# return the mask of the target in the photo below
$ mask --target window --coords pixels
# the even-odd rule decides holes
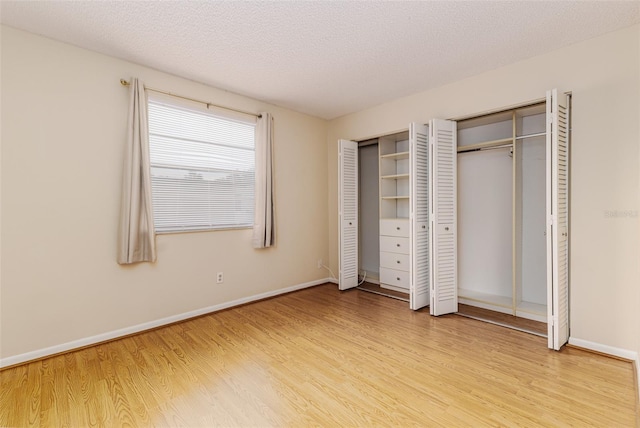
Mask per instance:
[[[148,112],[152,197],[155,229],[158,233],[238,228],[248,228],[253,226],[255,175],[255,121],[240,120],[236,117],[214,113],[204,108],[184,106],[156,97],[148,99]]]

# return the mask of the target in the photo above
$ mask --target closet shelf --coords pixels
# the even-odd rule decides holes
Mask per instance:
[[[397,160],[408,159],[409,157],[409,152],[407,151],[405,152],[401,152],[386,154],[380,156],[381,159],[388,159]]]
[[[463,289],[459,289],[459,303],[477,307],[522,318],[547,323],[546,305],[542,305],[529,302],[519,302],[515,308],[512,305],[512,298],[510,297],[486,293]]]
[[[459,298],[497,306],[506,308],[511,309],[513,304],[512,296],[505,296],[493,294],[472,290],[459,288],[458,293]]]
[[[381,199],[386,200],[394,200],[409,199],[409,196],[400,196],[397,195],[393,196],[382,196]]]
[[[547,314],[547,306],[542,304],[535,303],[526,301],[520,301],[517,305],[517,310],[522,312],[546,316]]]
[[[407,173],[405,174],[399,174],[387,175],[381,176],[381,179],[407,179],[409,178],[409,174]]]

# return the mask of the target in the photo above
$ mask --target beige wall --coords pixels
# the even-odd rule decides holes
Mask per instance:
[[[331,268],[337,272],[337,142],[339,138],[358,139],[390,133],[407,127],[410,121],[425,123],[432,118],[454,118],[543,98],[547,89],[556,88],[573,93],[573,118],[571,228],[571,336],[578,339],[634,352],[640,349],[640,324],[639,223],[638,216],[608,217],[607,212],[638,211],[640,190],[639,182],[640,134],[638,125],[639,109],[639,26],[634,26],[540,56],[337,119],[329,123],[328,141],[329,221],[329,243]]]
[[[636,361],[636,373],[638,380],[638,386],[637,391],[638,397],[638,403],[640,403],[640,339],[638,339],[636,350],[638,357]],[[637,44],[639,63],[640,61],[640,30],[637,33]],[[640,336],[640,315],[637,318],[637,331]],[[640,308],[640,292],[638,292],[636,308]],[[640,127],[640,109],[639,107],[637,122]],[[637,195],[639,200],[638,205],[640,207],[640,191],[638,191]],[[638,73],[638,87],[640,87],[640,73]],[[640,226],[637,234],[640,243]],[[640,418],[640,405],[637,410],[639,413],[638,417]],[[638,188],[640,189],[640,173],[639,176],[639,181]],[[640,150],[638,160],[640,166]],[[638,218],[636,222],[640,223],[640,218]],[[640,104],[640,98],[637,103]],[[640,265],[640,260],[638,262]]]
[[[2,26],[1,137],[2,141],[1,282],[1,357],[6,358],[250,296],[325,278],[328,272],[315,266],[318,258],[328,259],[326,122],[140,66]],[[158,263],[123,267],[116,264],[116,236],[119,208],[122,158],[127,112],[127,90],[119,84],[119,79],[137,75],[149,86],[227,106],[252,111],[271,111],[275,119],[275,173],[278,237],[277,249],[252,250],[250,230],[158,235]],[[225,284],[215,285],[215,273],[224,271]]]

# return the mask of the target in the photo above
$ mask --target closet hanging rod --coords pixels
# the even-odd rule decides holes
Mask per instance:
[[[517,138],[515,139],[518,140],[530,138],[541,136],[546,136],[546,132],[541,132],[539,133],[529,134],[515,137]]]
[[[478,148],[472,148],[468,149],[465,147],[459,148],[457,152],[458,153],[476,152],[479,151],[491,150],[507,148],[512,148],[512,144],[504,144],[502,145],[494,146]]]
[[[208,108],[211,106],[232,111],[243,114],[253,116],[257,118],[262,118],[261,114],[258,114],[241,110],[223,106],[217,104],[188,97],[183,96],[168,92],[144,86],[147,91],[154,92],[186,100],[202,104],[205,104]],[[120,79],[121,85],[125,86],[129,86],[131,83],[124,79]]]
[[[459,152],[471,151],[480,149],[493,147],[497,146],[501,146],[510,145],[513,143],[513,138],[513,137],[496,140],[490,141],[458,147],[457,150]]]
[[[497,140],[474,144],[465,146],[461,146],[457,148],[457,153],[465,152],[483,150],[481,149],[499,148],[506,147],[511,145],[514,139],[512,137],[508,138]],[[545,136],[547,132],[541,132],[539,133],[529,134],[515,137],[515,140],[521,140],[541,136]]]

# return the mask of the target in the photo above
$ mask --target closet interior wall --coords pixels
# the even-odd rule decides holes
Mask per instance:
[[[360,276],[365,278],[367,282],[379,284],[379,268],[380,264],[379,243],[379,185],[378,181],[379,173],[378,139],[360,142],[358,146],[359,174],[359,235],[359,267]]]
[[[545,177],[546,154],[545,135],[545,103],[464,120],[458,122],[458,290],[460,302],[466,304],[543,322],[547,321],[546,298]]]

